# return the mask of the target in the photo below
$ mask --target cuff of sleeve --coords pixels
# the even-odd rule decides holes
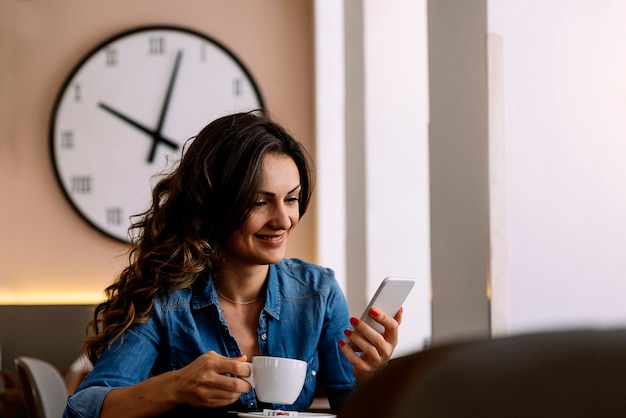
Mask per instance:
[[[110,387],[87,387],[69,397],[63,417],[66,418],[76,418],[99,417],[104,399],[111,390],[116,388]]]

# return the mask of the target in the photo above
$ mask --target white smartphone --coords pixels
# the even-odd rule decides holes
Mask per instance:
[[[395,316],[408,296],[416,281],[408,278],[386,277],[380,284],[376,292],[373,296],[362,315],[360,320],[364,321],[379,332],[383,333],[385,328],[372,319],[369,314],[370,309],[374,307],[382,311],[391,316]]]

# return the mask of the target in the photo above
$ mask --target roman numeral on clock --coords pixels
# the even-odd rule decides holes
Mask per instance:
[[[79,194],[90,194],[92,191],[92,180],[91,176],[72,176],[70,179],[70,188],[71,192]]]
[[[105,209],[106,213],[106,223],[110,225],[122,225],[122,218],[123,212],[122,208],[118,207],[110,207]]]

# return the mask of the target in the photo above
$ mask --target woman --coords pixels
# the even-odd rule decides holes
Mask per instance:
[[[366,378],[386,363],[396,345],[401,312],[394,318],[374,310],[371,315],[387,329],[382,336],[363,322],[349,317],[346,302],[331,270],[296,259],[284,259],[289,236],[308,207],[312,190],[312,177],[307,151],[282,128],[263,114],[243,113],[219,118],[203,129],[185,152],[177,168],[159,181],[153,192],[151,208],[132,227],[137,234],[129,265],[106,291],[107,300],[97,306],[91,326],[93,332],[84,347],[95,367],[68,401],[65,417],[152,417],[170,413],[174,416],[220,416],[228,410],[250,411],[264,408],[302,410],[310,407],[317,381],[325,388],[332,408],[336,410],[358,381]],[[258,354],[302,359],[308,363],[305,386],[294,405],[264,405],[257,400],[249,384],[236,376],[248,376],[249,368],[243,363]],[[362,353],[355,353],[352,344]]]

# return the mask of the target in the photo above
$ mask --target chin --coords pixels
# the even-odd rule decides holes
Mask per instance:
[[[285,256],[285,252],[281,252],[280,254],[276,254],[268,255],[265,257],[263,257],[264,261],[264,264],[275,264],[281,261]]]

